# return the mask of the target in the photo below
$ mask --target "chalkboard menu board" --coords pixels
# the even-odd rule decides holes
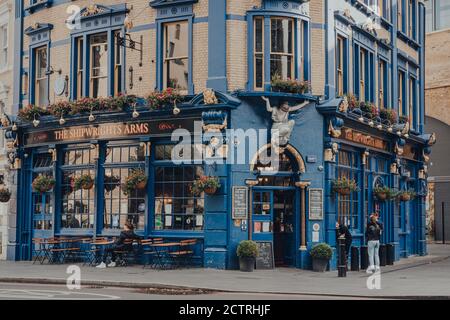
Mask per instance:
[[[273,245],[272,242],[256,242],[258,246],[259,251],[259,255],[256,259],[256,269],[274,269],[275,264],[274,263]]]
[[[309,190],[309,219],[312,220],[323,220],[323,189],[319,189],[311,188]]]
[[[232,190],[232,218],[235,219],[247,219],[248,213],[248,187],[242,186],[234,186]]]

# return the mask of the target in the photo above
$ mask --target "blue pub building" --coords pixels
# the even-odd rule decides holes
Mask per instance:
[[[2,123],[8,143],[8,157],[11,167],[8,187],[11,191],[8,259],[27,260],[32,258],[32,239],[62,236],[116,236],[126,221],[131,221],[142,236],[172,239],[198,238],[198,261],[202,266],[224,269],[237,269],[236,248],[240,241],[248,239],[272,244],[275,265],[308,269],[312,266],[309,251],[316,243],[326,242],[336,249],[336,222],[347,225],[353,236],[353,246],[365,245],[364,231],[370,214],[377,211],[384,226],[382,243],[393,245],[396,260],[413,255],[426,255],[425,206],[427,163],[435,136],[424,132],[424,62],[425,10],[421,0],[208,0],[103,1],[91,5],[84,1],[46,0],[16,0],[14,114],[4,115]],[[206,156],[182,163],[173,160],[177,128],[192,137],[192,151],[207,150]],[[222,186],[213,194],[193,194],[190,185],[202,175],[218,177]],[[122,184],[138,168],[149,178],[146,187],[126,193]],[[31,184],[39,176],[52,177],[56,182],[52,189],[37,193]],[[89,189],[74,190],[72,181],[82,175],[90,175],[96,183]],[[411,199],[381,199],[376,193],[384,187],[392,194],[415,192]],[[349,192],[337,192],[336,184],[344,178],[355,182],[358,188]],[[231,161],[239,151],[246,155],[245,162]],[[183,97],[164,99],[164,94],[171,95],[170,87]],[[280,143],[274,143],[272,129],[279,129]],[[266,161],[268,157],[278,160],[276,170]],[[336,268],[336,253],[330,264],[331,269]]]

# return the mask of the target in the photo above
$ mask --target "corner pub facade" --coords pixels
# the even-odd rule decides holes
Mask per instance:
[[[116,236],[126,221],[134,222],[138,235],[179,239],[195,238],[199,240],[198,263],[203,266],[224,269],[237,269],[236,247],[241,240],[272,242],[275,265],[307,269],[311,267],[309,251],[316,243],[325,242],[336,248],[336,222],[347,224],[353,235],[353,246],[365,245],[364,232],[369,213],[379,212],[384,228],[382,243],[394,245],[396,260],[413,255],[426,255],[425,206],[427,163],[435,136],[424,132],[424,4],[418,0],[325,1],[213,0],[191,0],[117,1],[15,0],[15,40],[20,49],[15,52],[14,114],[1,116],[11,167],[7,186],[10,190],[8,260],[28,260],[32,258],[32,239],[59,236]],[[272,118],[262,96],[275,108],[286,100],[291,106],[292,133],[279,152],[280,170],[274,172],[260,160],[275,148],[269,143],[252,150],[254,143],[244,136],[223,139],[222,159],[243,146],[249,157],[245,163],[213,163],[201,158],[189,164],[174,163],[170,157],[174,143],[170,137],[175,129],[188,130],[194,138],[193,151],[212,144],[206,133],[218,134],[230,129],[267,129],[270,135]],[[122,181],[136,168],[143,169],[148,178],[147,188],[126,196],[120,185],[111,191],[107,187],[113,175]],[[71,101],[85,111],[78,114],[46,115],[42,112],[25,119],[18,112],[30,105],[46,108],[62,101]],[[175,87],[184,97],[177,105],[151,111],[145,95]],[[373,103],[376,109],[391,109],[408,121],[401,124],[398,116],[390,123],[351,105],[345,95],[353,93],[359,100]],[[377,201],[372,190],[378,186],[387,186],[395,190],[415,189],[417,196],[411,202]],[[105,111],[94,111],[87,98],[114,97],[137,96],[136,103]],[[189,187],[200,175],[218,176],[222,185],[214,195],[193,195]],[[276,76],[306,81],[309,87],[306,92],[292,94],[274,90],[272,80]],[[35,193],[30,184],[38,174],[50,175],[56,179],[56,186],[47,193]],[[354,179],[360,189],[346,196],[335,193],[332,187],[333,180],[344,177]],[[73,191],[70,187],[70,178],[87,173],[96,179],[93,189]],[[335,253],[329,268],[336,268]],[[295,105],[302,105],[301,111],[293,111]]]

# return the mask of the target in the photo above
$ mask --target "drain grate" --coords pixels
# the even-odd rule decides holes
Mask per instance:
[[[214,292],[212,290],[194,289],[171,288],[170,288],[141,288],[143,289],[138,289],[134,292],[147,294],[164,295],[195,295],[210,294]]]

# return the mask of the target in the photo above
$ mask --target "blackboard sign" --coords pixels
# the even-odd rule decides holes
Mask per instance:
[[[259,251],[259,255],[256,259],[256,269],[274,269],[274,260],[273,247],[273,243],[271,242],[256,242],[258,246]]]
[[[323,189],[318,189],[310,188],[309,191],[309,220],[323,220]]]
[[[232,190],[232,218],[235,219],[247,219],[248,213],[248,187],[242,186],[234,186]]]

